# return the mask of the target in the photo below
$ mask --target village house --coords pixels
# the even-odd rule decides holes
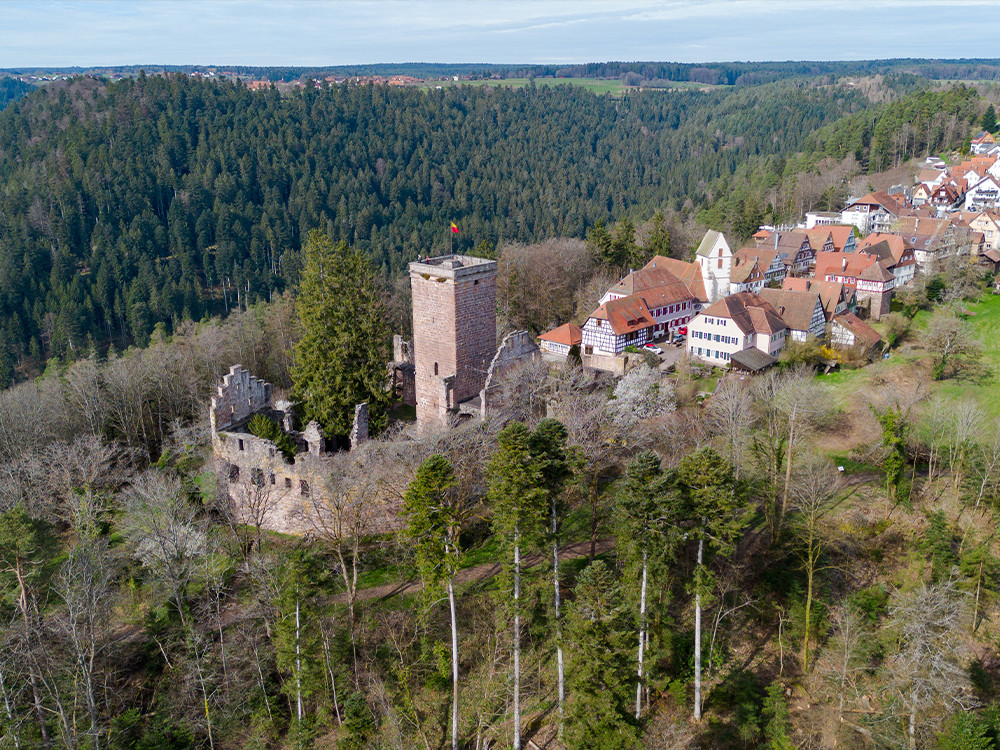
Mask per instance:
[[[989,151],[998,144],[993,137],[988,131],[981,131],[972,138],[970,145],[970,149],[973,154],[983,154]]]
[[[841,216],[840,212],[830,212],[810,211],[805,214],[806,229],[808,230],[816,227],[841,224]]]
[[[920,183],[914,190],[911,200],[912,205],[916,207],[929,203],[932,194],[936,186],[925,183]]]
[[[734,356],[745,350],[754,349],[765,355],[772,363],[784,346],[788,328],[773,306],[756,294],[749,292],[741,292],[728,296],[709,306],[690,322],[687,346],[688,352],[692,357],[716,365],[727,366]]]
[[[850,202],[841,213],[843,223],[854,225],[864,234],[888,231],[891,225],[901,213],[904,207],[898,199],[883,191],[879,191],[864,196]]]
[[[582,345],[582,329],[570,323],[566,323],[552,330],[542,334],[538,338],[539,349],[544,353],[565,360],[572,347]]]
[[[774,251],[786,267],[786,273],[803,273],[809,270],[815,258],[816,251],[813,246],[808,233],[804,231],[792,231],[788,232],[774,232],[765,239],[757,243],[757,248],[763,250]]]
[[[953,223],[946,218],[939,219],[915,216],[906,216],[898,218],[893,230],[900,235],[907,246],[913,250],[917,270],[929,274],[936,261],[953,256],[974,253],[979,243],[968,226],[960,223]]]
[[[652,331],[655,324],[652,314],[639,294],[628,297],[610,300],[602,304],[590,315],[582,328],[581,337],[584,356],[618,356],[629,346],[640,346],[652,340]]]
[[[765,276],[764,284],[780,284],[787,274],[789,266],[777,251],[769,249],[765,246],[742,248],[734,254],[734,264],[738,264],[738,267],[756,263]]]
[[[794,291],[814,291],[819,295],[824,312],[825,319],[828,324],[834,316],[845,311],[854,311],[857,305],[855,289],[842,283],[815,279],[790,277],[785,279],[782,285],[782,289]]]
[[[914,250],[906,244],[902,236],[895,234],[872,233],[858,242],[858,252],[873,252],[878,255],[880,261],[892,260],[891,264],[886,266],[893,274],[895,278],[894,288],[899,288],[911,282],[915,276],[916,266]]]
[[[812,338],[822,336],[826,327],[826,318],[823,304],[818,293],[810,290],[799,291],[765,288],[758,295],[775,309],[789,330],[788,335],[792,341],[805,342]]]
[[[858,305],[867,309],[873,318],[878,319],[888,313],[893,289],[895,285],[895,276],[886,266],[891,264],[891,260],[879,260],[878,249],[874,252],[838,253],[821,253],[817,259],[815,275],[817,279],[842,283],[856,289]]]
[[[869,354],[881,348],[882,344],[881,336],[866,323],[852,313],[846,312],[834,317],[831,326],[831,343],[837,348],[850,348],[857,347],[864,350],[865,354]]]
[[[758,256],[748,262],[741,256],[735,256],[730,281],[730,294],[744,291],[759,292],[767,282],[766,276],[760,265]]]
[[[835,224],[805,230],[815,253],[822,252],[854,252],[856,248],[855,228],[851,225]]]
[[[981,211],[1000,207],[1000,179],[992,176],[986,176],[971,187],[965,195],[964,206],[964,211]]]
[[[944,209],[949,209],[958,205],[962,200],[964,193],[958,186],[951,182],[946,182],[934,188],[931,192],[927,202],[934,207]]]
[[[983,245],[985,251],[1000,248],[1000,212],[983,211],[975,214],[973,218],[968,221],[967,225],[971,230],[981,232],[984,237]]]

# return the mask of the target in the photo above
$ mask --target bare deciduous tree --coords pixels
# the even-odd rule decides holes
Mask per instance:
[[[917,729],[929,729],[937,723],[937,711],[968,710],[976,704],[964,663],[966,653],[965,636],[968,617],[966,597],[959,593],[950,581],[933,586],[923,586],[906,595],[896,594],[890,608],[890,624],[897,632],[898,648],[885,662],[885,670],[891,690],[897,699],[906,721],[906,735],[909,749],[914,750],[918,745]]]

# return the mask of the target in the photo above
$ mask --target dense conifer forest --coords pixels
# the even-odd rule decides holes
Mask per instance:
[[[557,236],[581,237],[598,221],[710,207],[705,218],[746,237],[765,214],[776,219],[798,208],[766,193],[827,156],[882,164],[965,138],[964,121],[977,117],[980,104],[974,89],[919,91],[927,85],[911,77],[880,79],[872,91],[802,79],[708,92],[637,92],[618,97],[594,95],[577,87],[403,89],[381,86],[330,86],[281,95],[275,91],[251,92],[237,83],[209,81],[179,75],[143,76],[112,83],[87,77],[51,84],[12,103],[0,115],[0,382],[10,382],[17,366],[85,353],[92,346],[144,344],[154,328],[270,298],[297,283],[304,233],[316,226],[368,253],[393,278],[418,254],[446,248],[450,220],[460,223],[456,249],[488,251],[504,241],[530,241]],[[890,117],[917,117],[912,139],[890,145],[883,123]]]

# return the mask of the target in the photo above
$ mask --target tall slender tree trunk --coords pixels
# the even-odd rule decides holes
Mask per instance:
[[[645,628],[646,595],[647,585],[647,553],[644,549],[643,556],[640,601],[639,632],[638,661],[635,717],[638,721],[641,717],[642,695],[644,662]]]
[[[803,649],[802,668],[804,673],[808,671],[811,621],[811,607],[813,595],[813,590],[815,567],[815,558],[814,551],[812,547],[813,543],[812,535],[810,533],[809,546],[807,553],[807,594],[806,598],[804,620]]]
[[[452,714],[452,750],[458,750],[459,696],[459,666],[456,609],[453,578],[449,576],[447,584],[450,610],[451,628],[453,697]]]
[[[303,718],[303,706],[301,676],[301,657],[300,638],[301,634],[300,603],[299,598],[296,599],[295,616],[296,629],[295,638],[296,670],[296,715],[298,723],[301,725]]]
[[[334,673],[332,669],[332,663],[330,655],[329,640],[326,631],[321,622],[320,626],[323,643],[326,666],[331,685],[332,696],[335,710],[339,726],[343,726],[343,720],[340,713]]]
[[[11,728],[10,732],[14,743],[15,750],[20,750],[20,742],[19,737],[14,727],[14,717],[9,694],[7,690],[2,668],[0,670],[0,694],[3,698],[5,710]]]
[[[779,519],[779,529],[783,522],[786,512],[790,485],[792,466],[792,457],[794,449],[794,445],[797,410],[797,405],[793,407],[790,417],[790,427],[787,448],[785,477]]]
[[[32,692],[33,708],[39,724],[40,736],[43,747],[47,748],[51,747],[51,742],[45,716],[38,676],[34,667],[33,647],[32,642],[35,630],[32,626],[31,608],[28,601],[28,592],[20,558],[16,563],[14,570],[19,589],[18,602],[25,628],[26,645],[29,653],[29,663],[28,672],[29,682]]]
[[[554,609],[556,633],[557,662],[558,704],[559,725],[558,730],[560,740],[562,737],[565,714],[564,710],[565,692],[564,669],[564,660],[562,642],[562,631],[560,615],[561,598],[560,593],[559,566],[559,542],[557,534],[557,508],[554,501],[552,507],[553,564],[554,602]]]
[[[514,750],[521,750],[520,720],[521,722],[519,693],[520,683],[520,619],[519,615],[520,577],[520,558],[519,535],[515,530],[514,557],[514,593],[513,597],[514,611],[513,650],[514,672],[513,697],[514,730],[513,745]]]
[[[699,721],[702,715],[701,654],[701,604],[700,587],[696,581],[695,598],[695,632],[694,655],[695,677],[694,718]],[[704,540],[700,538],[698,543],[697,562],[697,568],[699,572],[703,562],[703,554]]]

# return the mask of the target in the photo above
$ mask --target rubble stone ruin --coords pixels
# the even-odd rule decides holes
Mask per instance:
[[[228,499],[229,507],[239,523],[286,533],[305,534],[315,530],[330,507],[329,480],[337,470],[335,459],[337,452],[330,449],[329,441],[318,424],[312,421],[300,432],[293,429],[294,419],[293,406],[289,401],[273,401],[271,384],[255,377],[236,364],[223,379],[211,401],[210,419],[219,498]],[[288,456],[272,441],[250,433],[247,424],[259,413],[279,424],[298,449],[294,456]],[[368,403],[357,404],[350,437],[352,451],[368,439]],[[386,533],[398,528],[396,513],[387,509],[384,513],[372,513],[368,533]]]

